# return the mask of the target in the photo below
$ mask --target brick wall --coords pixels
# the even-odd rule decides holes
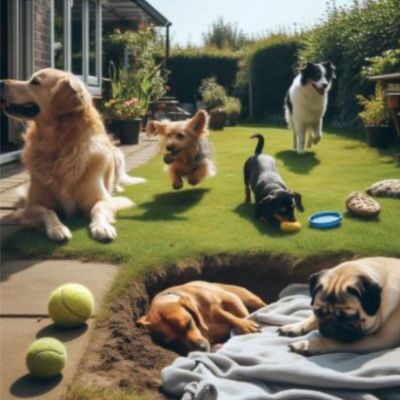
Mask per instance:
[[[33,25],[34,35],[34,70],[37,71],[37,70],[51,66],[51,0],[34,0],[33,15],[34,21]]]

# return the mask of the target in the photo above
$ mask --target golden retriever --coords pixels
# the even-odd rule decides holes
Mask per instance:
[[[157,294],[152,301],[149,311],[137,321],[138,325],[143,327],[167,344],[175,343],[180,350],[187,351],[197,350],[204,351],[210,351],[210,344],[215,344],[227,339],[232,328],[239,334],[255,333],[259,331],[258,323],[246,318],[249,314],[248,310],[254,311],[266,305],[258,296],[242,287],[203,281],[193,281],[182,285],[172,287]]]
[[[48,238],[57,241],[69,240],[72,236],[70,230],[62,223],[56,212],[68,217],[80,212],[90,217],[89,231],[92,237],[98,240],[113,240],[117,235],[113,222],[116,211],[131,207],[135,204],[126,197],[112,197],[113,190],[122,191],[121,185],[145,182],[143,178],[132,178],[125,174],[125,162],[122,152],[114,146],[106,131],[100,116],[93,104],[91,96],[83,83],[71,73],[48,68],[35,72],[29,81],[4,80],[0,82],[0,106],[8,116],[18,119],[29,120],[22,157],[22,161],[30,175],[30,182],[23,209],[17,211],[9,217],[25,225],[45,230]]]
[[[183,177],[187,178],[189,184],[196,185],[208,176],[214,176],[216,173],[215,165],[212,159],[212,153],[211,146],[206,137],[208,134],[208,114],[203,110],[196,113],[192,118],[185,121],[178,121],[172,122],[167,120],[161,121],[149,121],[146,128],[148,135],[156,135],[158,134],[167,152],[164,156],[164,161],[168,168],[173,188],[177,190],[183,188]]]

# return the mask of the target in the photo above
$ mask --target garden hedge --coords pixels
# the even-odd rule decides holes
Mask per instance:
[[[357,94],[369,95],[373,93],[374,85],[362,78],[361,73],[362,67],[367,64],[367,58],[379,55],[386,50],[400,47],[400,0],[379,0],[373,1],[366,0],[353,3],[350,8],[334,8],[330,9],[324,22],[304,36],[304,47],[300,53],[300,62],[314,62],[331,59],[337,67],[337,80],[329,96],[330,97],[327,118],[340,125],[352,125],[358,122],[358,113],[360,109],[355,98]]]
[[[260,47],[251,55],[249,69],[253,90],[253,103],[254,119],[264,121],[271,120],[278,121],[283,119],[283,110],[284,98],[294,76],[294,72],[297,64],[297,56],[301,45],[300,40],[293,38],[287,38],[280,41],[267,42],[265,47]]]
[[[198,90],[201,82],[204,78],[215,77],[218,83],[224,86],[228,93],[232,91],[238,69],[239,56],[232,52],[200,51],[186,50],[188,51],[180,51],[172,53],[168,61],[168,68],[170,72],[169,79],[169,84],[171,88],[171,94],[175,96],[182,102],[193,102],[200,97]]]

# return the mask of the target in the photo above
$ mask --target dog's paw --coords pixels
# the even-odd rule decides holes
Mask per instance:
[[[172,185],[173,189],[178,190],[182,188],[183,186],[183,182],[174,182]]]
[[[46,232],[48,237],[52,240],[59,242],[70,240],[72,238],[72,234],[70,230],[64,225],[59,225],[53,226],[48,228]]]
[[[321,136],[317,135],[318,136],[313,136],[312,138],[312,142],[314,145],[318,144],[321,139]]]
[[[91,223],[89,228],[90,230],[91,236],[95,239],[101,241],[108,241],[113,240],[117,237],[117,233],[115,228],[113,225],[106,223]]]
[[[302,327],[298,324],[290,324],[279,327],[277,331],[280,336],[295,337],[300,336],[306,333]]]
[[[316,349],[314,349],[311,341],[307,340],[303,340],[301,341],[295,342],[289,345],[289,350],[296,353],[307,356],[310,356],[317,353]]]
[[[256,322],[251,320],[243,319],[241,322],[240,326],[238,326],[235,330],[239,333],[244,334],[248,334],[253,333],[260,332],[260,327]]]

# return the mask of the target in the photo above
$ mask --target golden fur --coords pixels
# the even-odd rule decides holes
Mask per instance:
[[[210,156],[210,146],[206,138],[208,134],[207,123],[208,125],[208,114],[203,110],[196,113],[194,117],[185,121],[149,121],[147,128],[148,135],[153,135],[158,134],[163,146],[168,153],[164,158],[167,166],[174,190],[183,188],[183,178],[187,178],[188,183],[195,186],[208,176],[214,176],[216,173],[215,166]]]
[[[100,116],[93,104],[92,99],[84,84],[71,74],[66,72],[48,68],[35,73],[29,81],[6,80],[2,82],[2,107],[9,116],[19,119],[30,120],[25,138],[25,146],[22,153],[22,161],[30,175],[30,183],[24,208],[9,217],[26,225],[45,229],[47,236],[51,239],[59,241],[70,239],[72,235],[68,228],[62,223],[56,213],[58,211],[69,218],[78,211],[90,217],[91,221],[89,228],[92,237],[99,240],[113,240],[116,236],[116,231],[113,225],[115,212],[133,206],[133,202],[126,197],[112,197],[113,190],[122,191],[121,185],[144,182],[142,178],[132,178],[126,175],[124,158],[122,152],[114,146],[106,131]]]
[[[169,288],[156,295],[152,301],[149,311],[136,322],[159,337],[166,343],[177,343],[180,350],[186,351],[197,350],[209,351],[211,345],[227,339],[232,329],[241,334],[256,332],[260,329],[258,324],[247,318],[249,309],[253,311],[266,305],[259,297],[242,287],[202,281],[193,281],[182,285]]]

